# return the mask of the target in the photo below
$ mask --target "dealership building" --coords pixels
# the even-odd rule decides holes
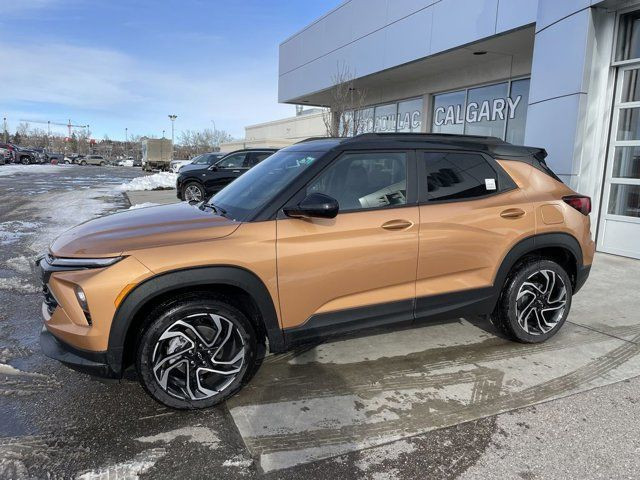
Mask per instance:
[[[495,136],[513,143],[544,147],[548,152],[547,163],[571,187],[593,199],[592,227],[600,251],[640,258],[640,2],[580,0],[347,0],[279,45],[279,101],[299,105],[336,107],[335,83],[348,72],[358,104],[351,104],[354,127],[349,132],[429,132]]]

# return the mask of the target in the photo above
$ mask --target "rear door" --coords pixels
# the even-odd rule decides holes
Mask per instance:
[[[416,288],[416,318],[431,316],[449,317],[453,315],[462,315],[469,311],[476,313],[479,307],[490,304],[494,278],[503,258],[515,243],[534,232],[535,226],[533,207],[516,183],[494,159],[482,153],[446,151],[421,151],[417,162],[420,196],[420,211],[419,254]]]
[[[416,200],[414,153],[410,151],[344,152],[318,175],[292,202],[297,203],[310,193],[323,193],[338,200],[340,211],[335,219],[297,219],[284,217],[277,220],[277,261],[281,316],[289,340],[304,340],[317,336],[396,322],[412,321],[418,251],[419,212]]]

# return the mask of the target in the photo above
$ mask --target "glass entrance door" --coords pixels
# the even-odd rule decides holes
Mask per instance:
[[[606,252],[640,259],[640,63],[619,67],[613,112],[610,147],[607,165],[601,214],[599,249]]]

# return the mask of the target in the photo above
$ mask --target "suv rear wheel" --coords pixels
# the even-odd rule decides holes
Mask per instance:
[[[137,349],[136,368],[143,387],[157,401],[169,407],[180,409],[194,409],[211,407],[227,399],[237,392],[251,377],[257,365],[256,356],[259,341],[253,326],[247,317],[223,298],[204,293],[185,296],[156,308],[150,315],[150,322],[141,338]]]
[[[195,182],[188,182],[183,188],[183,199],[188,202],[194,201],[199,203],[205,199],[205,192],[203,187],[199,183]]]
[[[505,334],[512,339],[524,343],[542,343],[557,333],[567,318],[571,306],[572,294],[572,286],[570,278],[564,269],[558,264],[550,260],[537,258],[529,258],[520,263],[513,271],[506,283],[500,299],[492,316],[492,322]]]

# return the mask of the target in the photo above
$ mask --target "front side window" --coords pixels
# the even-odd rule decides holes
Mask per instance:
[[[395,152],[385,153],[372,152],[368,153],[348,153],[343,155],[308,186],[307,193],[322,193],[337,199],[341,211],[347,211],[405,205],[407,202],[406,198],[407,180],[407,157],[405,152]]]
[[[225,210],[227,216],[236,220],[243,221],[264,206],[292,182],[310,165],[325,152],[312,152],[280,150],[242,175],[224,188],[212,198],[211,203]]]
[[[202,154],[197,156],[192,160],[192,164],[205,164],[207,163],[207,159],[205,155]]]
[[[239,168],[243,167],[244,162],[247,155],[246,153],[236,153],[238,154],[233,154],[226,157],[215,165],[219,168]]]
[[[426,195],[422,195],[428,201],[446,201],[472,199],[494,193],[498,190],[498,181],[496,172],[482,155],[470,153],[446,152],[425,152],[422,158],[422,164],[418,167],[424,169],[426,180]],[[421,185],[424,193],[425,185]]]

